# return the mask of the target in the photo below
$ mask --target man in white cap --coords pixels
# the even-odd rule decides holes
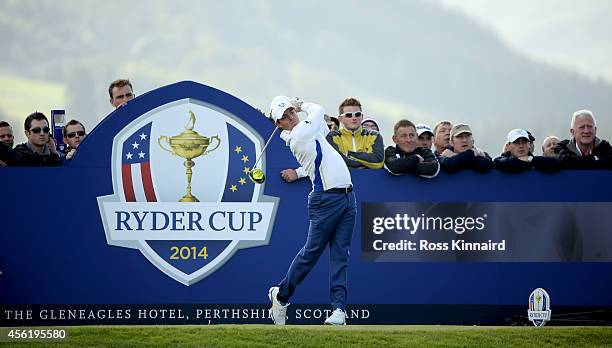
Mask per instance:
[[[310,222],[306,243],[294,258],[283,280],[269,290],[269,297],[272,303],[271,314],[275,324],[284,326],[286,319],[286,311],[290,299],[296,288],[310,272],[328,244],[330,248],[330,290],[333,313],[325,320],[325,324],[336,325],[346,325],[347,271],[356,213],[356,203],[349,171],[342,157],[325,139],[329,130],[324,119],[324,109],[317,104],[303,102],[296,98],[290,99],[281,95],[273,99],[270,106],[270,118],[282,131],[280,136],[290,148],[295,157],[312,181],[313,188],[308,197],[308,211]],[[303,111],[309,116],[301,122],[296,113]]]
[[[612,148],[609,142],[600,139],[596,136],[597,130],[596,121],[593,113],[589,110],[584,109],[576,111],[573,115],[571,120],[570,131],[572,138],[561,141],[554,149],[555,153],[561,161],[564,168],[573,169],[612,169]]]
[[[520,129],[512,129],[507,135],[507,150],[494,160],[496,168],[507,173],[519,173],[533,169],[548,172],[557,172],[560,168],[560,163],[557,159],[543,156],[534,156],[530,151],[530,135],[526,130]]]
[[[432,128],[426,124],[420,123],[416,125],[416,132],[418,137],[417,146],[422,148],[431,149],[433,141],[434,134]]]
[[[475,147],[470,126],[466,124],[458,124],[453,126],[450,132],[450,147],[442,152],[438,159],[443,170],[451,174],[466,169],[470,169],[482,173],[487,172],[493,168],[493,163],[489,154]]]

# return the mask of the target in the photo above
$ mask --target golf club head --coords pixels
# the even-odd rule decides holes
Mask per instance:
[[[248,177],[249,175],[250,180],[256,184],[262,184],[265,180],[265,175],[262,169],[257,168],[250,171]]]

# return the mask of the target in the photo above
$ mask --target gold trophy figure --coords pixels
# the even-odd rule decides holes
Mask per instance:
[[[187,182],[187,193],[178,202],[200,202],[191,192],[191,188],[192,168],[195,164],[193,159],[200,156],[204,156],[217,149],[220,144],[220,138],[216,135],[209,138],[199,134],[193,130],[196,119],[193,112],[189,111],[190,117],[185,127],[185,131],[175,136],[160,136],[157,141],[162,149],[169,152],[174,155],[184,158],[185,160],[184,164],[186,168]],[[207,150],[209,146],[215,138],[217,142],[215,147]],[[170,145],[170,150],[162,144],[162,139],[165,139],[165,143]]]

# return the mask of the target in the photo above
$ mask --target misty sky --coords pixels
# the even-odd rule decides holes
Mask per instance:
[[[431,0],[451,8],[460,10],[477,20],[485,27],[496,32],[506,44],[531,58],[585,74],[594,79],[603,79],[612,83],[612,45],[610,45],[610,33],[612,33],[612,1],[605,0],[473,0]]]

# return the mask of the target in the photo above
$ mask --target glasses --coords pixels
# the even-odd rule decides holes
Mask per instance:
[[[358,112],[350,113],[352,112],[349,112],[339,115],[345,117],[350,118],[354,117],[353,116],[357,118],[362,116],[363,115],[362,112]]]
[[[84,131],[78,131],[74,132],[68,133],[66,135],[67,138],[73,138],[77,136],[82,137],[86,134],[85,133]]]
[[[46,126],[42,128],[40,127],[38,127],[30,129],[30,132],[32,132],[36,134],[38,134],[42,131],[43,133],[48,134],[50,132],[50,128],[47,126]]]

